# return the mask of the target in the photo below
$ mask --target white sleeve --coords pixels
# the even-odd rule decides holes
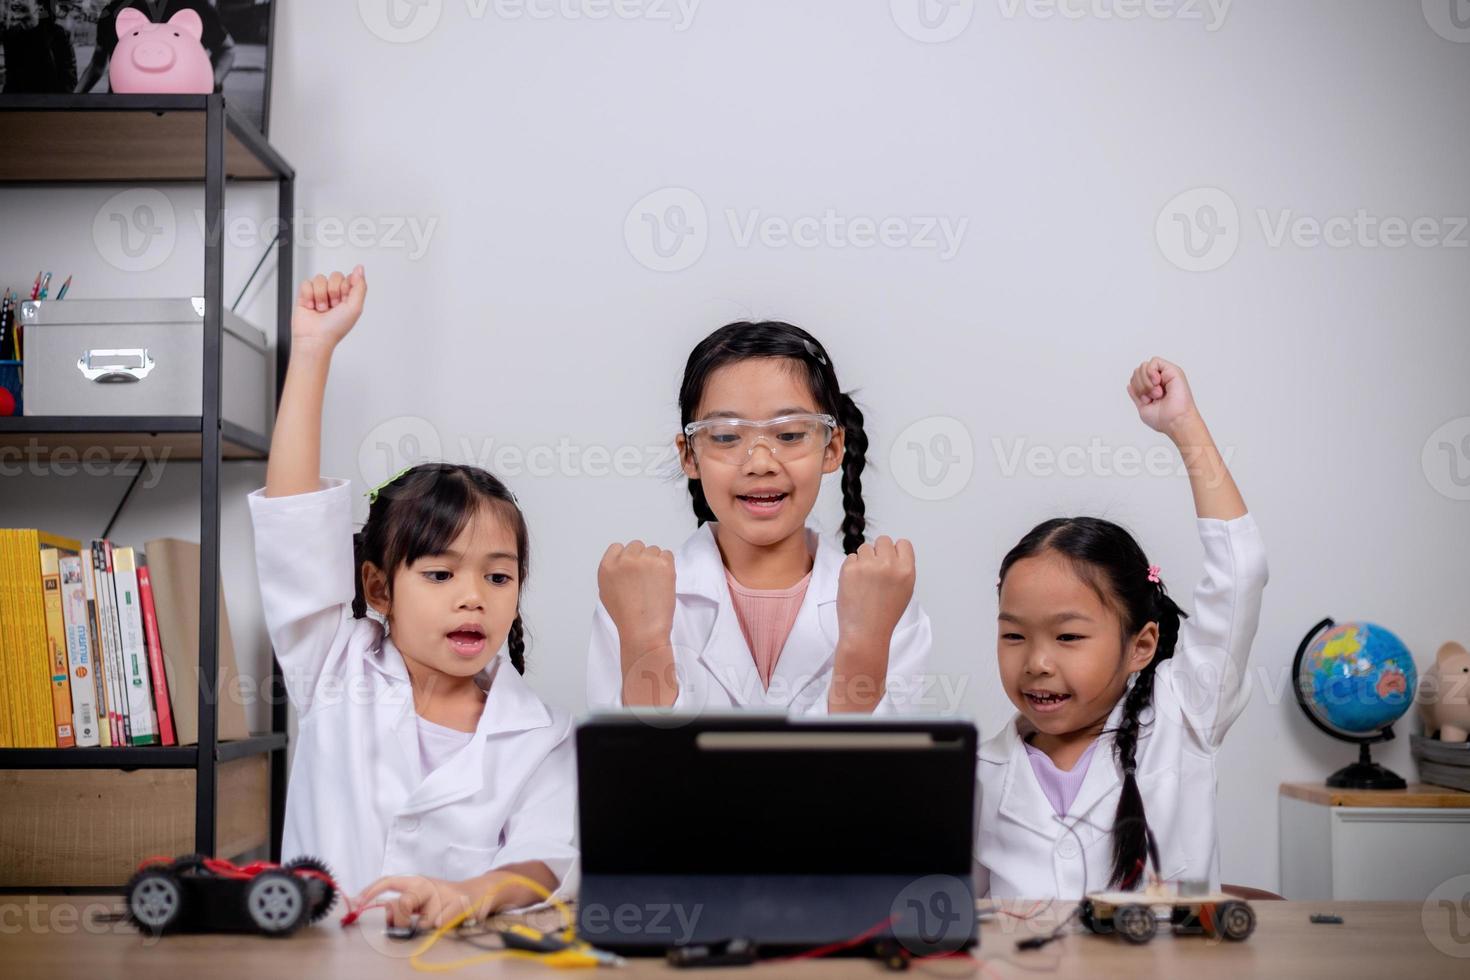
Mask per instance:
[[[884,694],[872,711],[872,716],[926,714],[934,713],[930,705],[933,696],[925,690],[926,670],[932,645],[932,630],[929,619],[914,599],[897,624],[891,639]],[[800,710],[801,715],[814,717],[828,715],[830,691],[835,674],[830,674],[822,694]],[[948,709],[951,713],[958,706],[950,705]]]
[[[600,600],[594,612],[587,668],[587,702],[591,711],[615,711],[625,708],[622,696],[623,684],[620,641],[616,626]],[[680,662],[680,654],[677,647],[674,652],[676,676],[679,682],[679,691],[673,704],[666,708],[656,709],[662,712],[681,712],[694,710],[696,705],[704,704],[707,697],[696,697],[691,689],[696,682],[691,662]]]
[[[1169,687],[1184,721],[1207,749],[1217,748],[1248,700],[1247,663],[1259,621],[1261,598],[1269,577],[1264,544],[1253,517],[1249,513],[1233,520],[1196,519],[1204,551],[1204,574],[1194,593],[1194,610],[1181,623],[1177,647],[1162,679]]]
[[[576,774],[575,747],[570,720],[557,714],[562,737],[529,777],[512,807],[504,828],[504,843],[495,858],[496,867],[530,861],[542,861],[557,877],[559,884],[554,894],[557,899],[569,900],[575,896],[579,878],[576,824]]]
[[[290,700],[300,713],[308,711],[320,682],[328,676],[343,676],[351,634],[364,624],[352,618],[356,573],[350,517],[351,506],[349,484],[341,480],[325,480],[318,492],[268,498],[261,489],[247,496],[255,532],[256,559],[264,617]]]

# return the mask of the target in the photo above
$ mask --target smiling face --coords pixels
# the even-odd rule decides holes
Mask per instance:
[[[484,503],[443,553],[424,556],[393,569],[391,591],[383,571],[370,563],[363,565],[364,594],[370,605],[389,620],[392,639],[413,672],[417,666],[455,677],[471,677],[485,668],[501,647],[517,614],[519,587],[517,540],[514,529],[497,507]]]
[[[677,440],[684,472],[690,479],[700,479],[704,495],[722,530],[756,547],[773,545],[801,532],[817,498],[822,476],[840,469],[844,449],[843,432],[838,428],[825,449],[799,459],[781,458],[763,442],[758,442],[748,457],[737,462],[701,459],[681,433]],[[730,363],[710,373],[692,419],[696,420],[723,417],[763,420],[800,413],[821,413],[798,362],[786,358],[756,357]]]
[[[1000,597],[998,655],[1002,684],[1009,698],[1038,731],[1051,736],[1072,735],[1101,727],[1125,691],[1129,676],[1151,662],[1158,645],[1158,624],[1149,622],[1137,634],[1126,636],[1117,610],[1079,575],[1071,560],[1050,550],[1016,561],[1005,575]]]

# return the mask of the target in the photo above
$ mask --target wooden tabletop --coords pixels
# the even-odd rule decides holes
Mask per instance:
[[[1085,977],[1104,978],[1187,977],[1191,980],[1268,976],[1340,980],[1351,977],[1465,978],[1470,972],[1470,922],[1448,918],[1455,912],[1414,903],[1308,903],[1267,901],[1253,904],[1259,920],[1255,934],[1243,943],[1214,942],[1202,937],[1161,934],[1146,946],[1131,946],[1116,938],[1074,933],[1038,951],[1018,952],[1014,941],[1047,930],[1055,919],[1049,906],[1028,920],[1016,916],[1036,910],[1035,903],[1008,904],[1015,912],[985,922],[975,960],[948,959],[916,964],[912,975],[939,977]],[[30,978],[127,976],[149,978],[199,976],[214,980],[261,980],[269,977],[354,978],[421,976],[407,960],[419,941],[401,943],[384,938],[380,912],[369,913],[358,926],[340,928],[335,917],[283,940],[249,936],[177,936],[146,940],[125,924],[96,922],[97,913],[122,907],[115,897],[0,896],[0,958],[7,976]],[[869,977],[879,980],[889,973],[874,961],[826,959],[714,973],[723,980],[744,976]],[[486,963],[451,972],[465,978],[555,976],[539,964],[506,961]],[[678,976],[659,959],[631,960],[624,970],[598,970],[596,975],[609,977]],[[445,962],[478,952],[463,943],[445,941],[428,955],[430,961]],[[1330,911],[1345,919],[1341,925],[1310,924],[1309,914]]]
[[[1364,807],[1441,808],[1460,809],[1470,808],[1470,793],[1430,784],[1410,784],[1404,790],[1358,790],[1327,787],[1324,783],[1283,783],[1280,787],[1281,795],[1325,806]]]

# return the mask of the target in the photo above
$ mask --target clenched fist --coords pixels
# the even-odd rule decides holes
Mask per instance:
[[[673,552],[635,540],[625,545],[613,544],[606,551],[599,566],[598,579],[600,598],[617,628],[624,647],[632,641],[647,646],[661,646],[669,644],[675,609],[675,568]]]
[[[1181,420],[1193,419],[1198,413],[1187,378],[1180,367],[1159,357],[1154,357],[1135,368],[1127,387],[1128,393],[1139,413],[1141,420],[1152,429],[1166,435],[1171,435],[1174,428]]]
[[[915,556],[911,543],[905,539],[894,541],[885,535],[871,543],[865,544],[846,558],[840,570],[837,609],[840,638],[882,638],[886,644],[912,596],[916,578]]]

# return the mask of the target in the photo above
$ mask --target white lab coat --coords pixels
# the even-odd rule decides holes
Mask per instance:
[[[560,877],[559,896],[575,889],[575,763],[570,718],[544,705],[501,652],[477,679],[488,695],[473,739],[425,778],[421,770],[416,717],[407,670],[400,654],[377,621],[352,617],[355,573],[348,483],[326,480],[319,492],[269,499],[259,490],[248,497],[255,529],[258,571],[267,626],[299,724],[286,802],[283,860],[306,854],[323,859],[340,886],[353,895],[382,876],[406,873],[459,881],[509,863],[542,860]]]
[[[1194,593],[1194,611],[1182,624],[1175,654],[1156,667],[1152,717],[1147,710],[1135,755],[1136,777],[1149,825],[1157,840],[1164,879],[1200,879],[1219,885],[1216,807],[1216,757],[1221,741],[1248,701],[1247,662],[1259,617],[1261,596],[1268,577],[1265,549],[1252,515],[1231,520],[1197,519],[1198,531],[1204,547],[1204,575]],[[1065,818],[1058,817],[1045,797],[1026,754],[1024,739],[1032,730],[1019,713],[978,751],[976,893],[1004,897],[1073,899],[1106,886],[1111,872],[1112,827],[1121,789],[1121,774],[1114,755],[1112,734],[1101,735],[1082,784]],[[1105,726],[1114,730],[1122,717],[1121,701]]]
[[[679,692],[672,709],[681,712],[727,711],[748,708],[783,710],[790,714],[825,715],[838,635],[836,611],[840,568],[847,555],[835,544],[808,527],[808,545],[815,558],[810,580],[798,614],[771,677],[769,689],[764,688],[730,598],[726,572],[711,523],[693,533],[675,553],[676,605],[672,635]],[[937,701],[936,679],[924,674],[933,637],[928,618],[913,598],[897,624],[891,642],[885,694],[875,708],[875,715],[932,711]],[[594,615],[588,665],[588,703],[595,709],[622,708],[622,677],[618,631],[605,607],[599,602]]]

